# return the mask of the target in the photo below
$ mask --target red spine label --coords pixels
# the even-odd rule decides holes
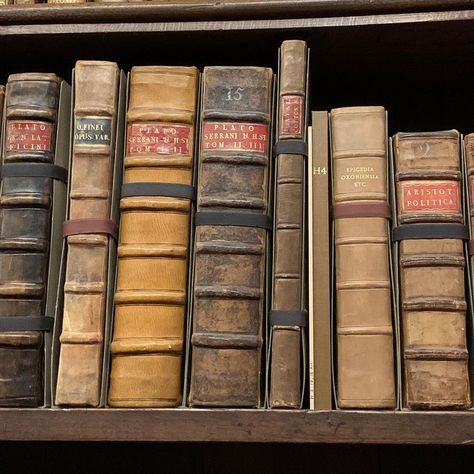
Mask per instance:
[[[216,150],[217,151],[244,151],[255,152],[265,154],[267,149],[268,135],[268,125],[264,124],[254,124],[234,122],[205,122],[203,128],[202,146],[204,151]]]
[[[137,123],[128,126],[128,130],[127,147],[129,155],[151,154],[168,155],[189,155],[189,142],[191,131],[191,126],[183,125],[157,124]]]
[[[460,183],[452,181],[435,181],[428,183],[415,183],[411,182],[401,183],[403,212],[426,212],[437,211],[461,213],[460,188]]]
[[[281,116],[280,133],[284,135],[301,135],[303,127],[302,121],[303,117],[303,99],[301,96],[291,95],[281,97]]]
[[[51,151],[53,126],[51,123],[39,121],[17,120],[10,120],[7,124],[6,151],[19,151],[23,150],[34,151]]]

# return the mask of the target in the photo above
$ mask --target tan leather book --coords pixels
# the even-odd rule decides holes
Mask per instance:
[[[335,264],[335,315],[337,330],[337,400],[339,408],[394,408],[396,404],[390,269],[389,262],[389,233],[388,218],[390,214],[388,203],[386,123],[386,116],[384,107],[341,107],[331,111],[332,164],[332,216],[334,220]]]
[[[400,305],[404,366],[404,405],[413,409],[456,409],[469,407],[471,403],[468,369],[468,355],[466,337],[465,258],[462,236],[456,237],[456,229],[467,232],[464,225],[461,183],[460,135],[456,130],[438,132],[418,133],[397,133],[393,139],[398,227],[394,233],[394,239],[401,232],[405,233],[399,244],[399,265]]]
[[[303,235],[305,199],[304,195],[305,157],[299,153],[278,152],[278,145],[288,145],[297,140],[306,143],[306,109],[307,47],[306,42],[297,40],[283,41],[280,50],[279,94],[279,113],[276,152],[275,216],[272,301],[269,319],[271,327],[269,408],[299,408],[302,402],[303,362],[303,328],[306,321],[303,313],[297,313],[305,310],[303,283],[304,240]]]
[[[268,216],[268,174],[273,73],[271,69],[258,67],[206,67],[203,74],[203,91],[201,121],[201,138],[199,162],[197,212],[196,216],[192,344],[192,361],[189,402],[191,406],[261,407],[261,376],[263,317],[264,313]]]
[[[121,217],[113,338],[111,348],[112,360],[108,401],[111,406],[150,407],[175,407],[181,402],[182,382],[181,372],[187,295],[190,219],[191,202],[188,198],[174,196],[165,189],[190,189],[193,179],[194,136],[199,78],[199,71],[193,67],[174,67],[147,66],[133,68],[130,77],[130,95],[127,119],[127,145],[125,163],[124,186],[120,205]]]
[[[67,254],[62,331],[55,404],[60,405],[83,406],[97,406],[100,400],[105,314],[107,291],[109,235],[99,232],[98,227],[96,232],[67,235]],[[87,224],[86,219],[110,220],[111,201],[118,95],[119,71],[116,63],[101,61],[78,61],[75,68],[74,111],[74,129],[71,179],[69,199],[69,223]]]
[[[312,112],[311,142],[308,169],[308,216],[309,240],[308,251],[309,283],[309,332],[310,408],[318,410],[330,410],[332,405],[331,330],[331,293],[330,244],[329,211],[330,205],[329,184],[330,180],[329,165],[329,120],[327,111]]]

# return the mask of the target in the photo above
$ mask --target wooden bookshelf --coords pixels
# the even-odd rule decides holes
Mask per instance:
[[[474,91],[472,83],[474,70],[474,3],[467,0],[389,0],[374,2],[359,0],[327,0],[265,1],[261,0],[227,3],[202,1],[180,4],[109,4],[8,6],[0,8],[0,45],[2,53],[1,83],[5,83],[9,73],[35,70],[56,72],[69,81],[71,69],[77,59],[101,59],[117,61],[126,71],[134,65],[158,64],[189,65],[258,65],[276,68],[278,47],[284,39],[305,39],[311,48],[312,110],[322,110],[340,106],[381,104],[389,111],[389,132],[458,128],[463,133],[474,132]],[[474,444],[474,412],[401,412],[220,410],[31,409],[0,409],[0,441],[145,441],[200,442],[434,444],[458,445]]]
[[[2,409],[0,413],[0,440],[31,441],[96,441],[213,442],[292,443],[353,443],[376,444],[436,444],[441,445],[474,444],[474,412],[390,412],[257,410],[207,409],[140,409],[136,410],[116,409]]]

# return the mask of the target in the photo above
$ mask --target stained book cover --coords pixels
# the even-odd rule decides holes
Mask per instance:
[[[124,183],[120,205],[121,217],[113,335],[111,350],[112,357],[108,403],[114,407],[176,407],[182,400],[182,364],[187,300],[191,199],[180,192],[193,190],[194,142],[199,71],[193,67],[144,66],[133,68],[130,75],[130,87],[127,120],[126,154],[124,165]]]
[[[338,408],[383,409],[396,408],[396,391],[395,374],[389,227],[390,208],[388,204],[386,113],[382,106],[334,108],[330,115],[331,125],[332,204],[335,277],[334,313],[336,333],[336,380],[337,404]]]
[[[270,69],[255,67],[209,67],[204,69],[203,80],[197,208],[194,253],[194,272],[191,376],[189,402],[191,406],[261,407],[261,376],[262,338],[265,295],[265,276],[267,241],[267,230],[261,227],[237,225],[244,219],[265,218],[268,212],[269,150],[273,74]],[[220,216],[227,216],[228,226],[218,220]],[[198,220],[200,213],[204,219],[200,225]]]
[[[468,366],[468,354],[466,338],[466,315],[465,260],[463,236],[464,224],[460,136],[456,129],[442,132],[398,133],[393,137],[393,144],[398,232],[401,236],[398,243],[398,255],[400,296],[399,309],[401,319],[404,378],[403,395],[404,406],[413,409],[455,409],[466,408],[471,405]]]
[[[53,179],[48,177],[2,176],[0,203],[0,317],[36,317],[45,315],[51,224]],[[25,73],[9,75],[6,98],[6,121],[2,164],[54,164],[55,143],[60,81],[55,74]],[[0,406],[37,406],[43,404],[43,333],[39,331],[0,332]]]
[[[115,63],[100,61],[77,61],[74,73],[74,120],[68,217],[69,221],[84,225],[85,219],[93,219],[85,233],[73,233],[66,237],[67,253],[60,351],[55,400],[56,405],[85,406],[99,406],[101,389],[104,331],[106,308],[110,236],[100,232],[93,222],[100,220],[106,221],[110,219],[113,183],[112,179],[115,157],[116,121],[119,91],[119,70]]]
[[[306,42],[297,40],[289,40],[282,43],[280,50],[280,64],[278,82],[278,105],[279,109],[275,153],[277,154],[275,167],[273,267],[271,310],[269,318],[270,332],[270,378],[268,399],[270,408],[297,408],[301,407],[305,375],[305,334],[304,266],[305,242],[304,238],[305,174],[305,157],[296,151],[296,146],[306,145],[306,130],[307,66],[308,52]],[[278,153],[277,146],[295,146],[295,151],[288,149]]]

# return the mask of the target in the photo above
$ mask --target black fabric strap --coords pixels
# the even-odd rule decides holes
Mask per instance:
[[[64,167],[48,163],[7,163],[2,166],[1,171],[2,177],[42,177],[56,179],[65,183],[67,183],[68,176],[68,172]]]
[[[32,317],[20,316],[16,317],[0,317],[0,333],[2,332],[45,331],[52,331],[54,322],[54,318],[49,316],[38,316]]]
[[[255,227],[270,230],[272,229],[272,221],[269,216],[262,214],[258,214],[238,212],[213,212],[205,211],[195,213],[195,226],[206,225],[242,226],[245,227]]]
[[[280,140],[276,142],[273,148],[273,155],[275,156],[283,154],[291,154],[302,155],[306,157],[308,156],[308,147],[306,142],[302,140],[296,139],[289,139],[287,140]]]
[[[185,198],[194,201],[196,200],[196,188],[190,185],[175,183],[164,183],[143,182],[129,183],[123,184],[121,198],[139,196],[161,196],[181,198]]]
[[[294,326],[307,327],[307,311],[301,310],[283,311],[285,310],[271,310],[269,313],[269,320],[271,326]]]
[[[409,239],[456,239],[469,240],[469,230],[467,226],[460,224],[441,223],[439,224],[404,224],[397,227],[393,228],[392,235],[393,241],[399,241]]]

